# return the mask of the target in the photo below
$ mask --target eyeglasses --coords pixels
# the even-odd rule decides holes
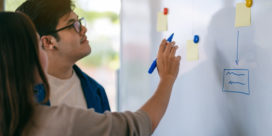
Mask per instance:
[[[57,33],[58,32],[66,29],[69,28],[73,27],[76,31],[76,32],[80,33],[82,29],[82,25],[85,26],[86,26],[86,20],[84,18],[80,18],[80,19],[76,21],[72,24],[69,25],[56,30],[48,33],[49,34]]]

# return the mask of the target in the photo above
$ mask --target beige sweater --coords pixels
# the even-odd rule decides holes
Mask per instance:
[[[112,112],[105,112],[104,114],[100,114],[96,113],[93,109],[89,110],[73,108],[66,105],[59,106],[55,106],[51,107],[43,106],[37,106],[34,118],[28,125],[24,135],[31,136],[129,136],[147,136],[151,135],[151,121],[148,116],[145,112],[140,110],[136,112],[126,112],[122,113]]]

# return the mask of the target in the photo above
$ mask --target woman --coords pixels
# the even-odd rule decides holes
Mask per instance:
[[[168,44],[165,39],[161,43],[157,59],[158,71],[159,69],[160,82],[154,95],[136,112],[113,113],[107,112],[103,114],[96,113],[92,110],[77,109],[64,105],[56,107],[48,107],[37,104],[34,99],[33,86],[39,83],[44,83],[46,90],[46,96],[44,101],[46,102],[48,98],[49,92],[47,80],[43,71],[46,71],[47,59],[46,55],[43,51],[34,27],[29,18],[22,14],[9,12],[1,12],[0,16],[0,73],[1,77],[0,82],[0,135],[10,136],[13,135],[37,135],[41,136],[77,135],[85,136],[96,135],[150,135],[159,123],[166,110],[174,82],[177,76],[179,68],[180,56],[175,57],[175,53],[177,49],[174,42]]]

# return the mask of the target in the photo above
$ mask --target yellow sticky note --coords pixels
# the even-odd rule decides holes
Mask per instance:
[[[199,59],[199,53],[198,44],[195,44],[193,40],[188,40],[187,43],[186,47],[187,51],[186,55],[187,61],[194,61]]]
[[[250,26],[251,24],[251,8],[246,7],[246,4],[244,3],[238,3],[236,6],[236,16],[235,23],[235,27]]]
[[[158,32],[167,31],[168,29],[168,22],[167,15],[163,15],[165,14],[162,12],[158,12],[157,19],[157,30]]]

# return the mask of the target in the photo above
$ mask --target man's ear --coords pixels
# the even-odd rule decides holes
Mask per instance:
[[[44,49],[47,50],[53,50],[57,49],[56,44],[57,46],[57,42],[55,38],[55,37],[48,35],[44,36],[42,36],[41,39],[42,44]]]

